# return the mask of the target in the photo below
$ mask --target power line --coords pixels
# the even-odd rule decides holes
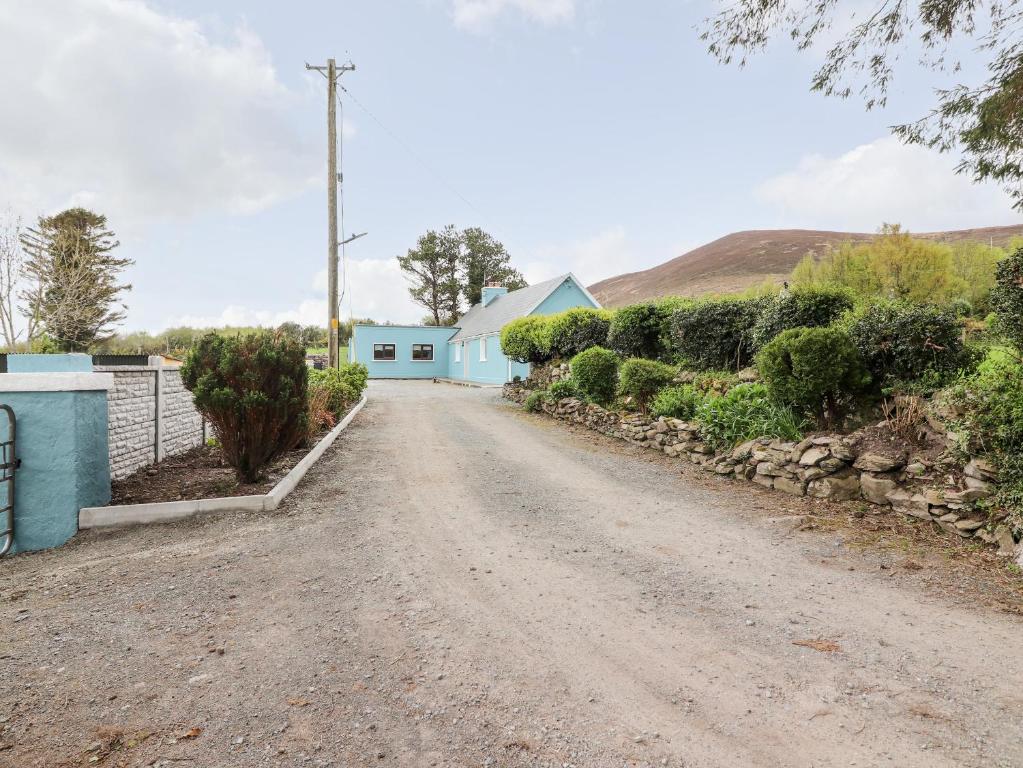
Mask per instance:
[[[357,106],[361,109],[386,133],[441,184],[481,217],[486,217],[479,209],[453,186],[444,179],[439,172],[428,163],[406,142],[387,126],[372,112],[363,104],[345,87],[339,84],[339,88],[346,93]]]

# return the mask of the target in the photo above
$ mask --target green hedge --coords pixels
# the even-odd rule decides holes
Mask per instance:
[[[877,301],[863,306],[842,322],[878,387],[885,388],[920,379],[929,374],[937,374],[937,378],[948,377],[970,362],[962,341],[962,324],[952,311],[932,306],[893,301]]]
[[[550,343],[549,324],[545,316],[528,316],[511,321],[502,328],[500,336],[501,349],[506,356],[521,363],[543,364],[553,358]]]
[[[613,401],[617,387],[619,359],[615,353],[602,347],[594,346],[581,352],[572,358],[570,365],[572,377],[580,391],[588,398],[601,405],[606,405]]]
[[[863,392],[871,380],[860,355],[848,334],[837,327],[792,329],[785,331],[766,345],[757,357],[757,366],[772,397],[779,403],[794,406],[817,418],[823,424],[830,425],[836,423],[850,399]]]
[[[854,306],[854,296],[848,289],[840,287],[818,286],[806,286],[782,293],[765,303],[762,311],[750,330],[750,343],[753,350],[758,350],[785,330],[802,327],[825,327],[835,322]]]
[[[675,309],[670,318],[671,351],[677,360],[696,370],[737,370],[747,367],[752,361],[754,352],[750,332],[771,299],[767,297],[742,298],[724,297],[703,300]]]
[[[692,304],[694,300],[678,297],[671,297],[660,300],[636,304],[616,310],[611,320],[608,337],[608,347],[625,358],[667,359],[670,355],[670,332],[669,323],[672,313],[677,309]]]
[[[612,315],[608,310],[585,308],[573,308],[561,313],[546,317],[547,326],[546,337],[549,351],[553,357],[569,358],[578,353],[595,346],[606,347]]]

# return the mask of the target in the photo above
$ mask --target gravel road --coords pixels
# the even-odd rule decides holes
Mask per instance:
[[[894,557],[847,547],[836,532],[797,530],[803,503],[719,480],[680,475],[666,459],[518,411],[494,392],[420,382],[373,382],[367,407],[277,514],[225,514],[176,524],[82,535],[62,550],[0,560],[0,766],[672,766],[737,768],[791,766],[1023,766],[1023,634],[1019,617],[947,598],[889,565]]]

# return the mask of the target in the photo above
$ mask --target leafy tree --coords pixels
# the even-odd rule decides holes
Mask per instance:
[[[1023,352],[1023,246],[998,264],[995,288],[991,291],[991,302],[998,316],[998,327],[1018,350]]]
[[[21,246],[21,219],[8,211],[0,222],[0,333],[7,348],[13,352],[21,334],[15,327],[16,310],[14,305],[15,289],[24,269],[24,253]]]
[[[121,294],[132,286],[117,283],[121,272],[133,263],[130,259],[116,257],[112,253],[119,243],[108,229],[106,217],[82,208],[72,208],[50,217],[40,217],[36,226],[23,232],[21,240],[29,257],[24,269],[31,285],[19,295],[25,304],[23,311],[31,324],[38,324],[62,351],[81,351],[113,334],[111,326],[125,319],[124,305],[119,303]]]
[[[189,354],[181,370],[182,382],[193,395],[195,406],[211,425],[227,461],[235,470],[241,482],[252,483],[257,481],[266,467],[306,437],[308,420],[307,401],[308,372],[303,345],[275,333],[263,332],[228,338],[214,333],[205,335]]]
[[[448,227],[441,232],[429,231],[418,239],[416,247],[407,251],[406,255],[397,257],[398,263],[410,284],[409,291],[413,301],[427,309],[433,318],[433,324],[441,326],[443,320],[459,316],[459,298],[461,290],[458,273],[460,261],[460,239],[453,227]]]
[[[524,287],[528,285],[519,271],[511,267],[509,254],[501,243],[480,228],[466,228],[461,234],[460,278],[462,285],[462,293],[469,308],[482,301],[482,288],[488,284],[495,284],[507,287],[509,291]]]
[[[502,352],[508,357],[521,363],[539,364],[549,361],[552,357],[550,342],[549,323],[546,316],[531,315],[513,320],[502,328],[500,338]]]
[[[868,109],[886,106],[897,60],[910,58],[941,73],[956,76],[965,71],[954,52],[965,47],[986,56],[987,74],[983,82],[961,83],[937,91],[937,107],[918,121],[893,127],[894,132],[905,141],[947,151],[960,146],[963,156],[957,171],[971,175],[976,181],[993,180],[1002,183],[1016,201],[1015,208],[1023,208],[1023,55],[1018,41],[1019,13],[1017,0],[994,0],[983,5],[972,0],[930,0],[915,4],[875,0],[858,19],[843,4],[813,0],[740,0],[709,20],[703,35],[712,54],[725,64],[737,59],[744,65],[751,54],[764,49],[775,34],[790,37],[802,51],[839,29],[847,29],[828,50],[811,83],[811,90],[842,98],[859,93]]]
[[[482,288],[488,284],[498,284],[513,290],[527,286],[521,274],[510,265],[510,256],[502,244],[480,228],[468,228],[459,232],[453,225],[448,225],[439,233],[431,231],[419,238],[416,249],[410,249],[407,255],[398,257],[399,264],[410,283],[410,293],[414,301],[429,310],[428,325],[454,324],[462,314],[464,300],[470,307],[482,301]]]
[[[846,287],[862,297],[877,296],[892,299],[902,299],[917,303],[947,303],[963,294],[967,286],[956,274],[956,267],[952,248],[945,244],[913,238],[899,226],[884,224],[878,237],[871,241],[856,243],[847,242],[827,253],[819,261],[808,255],[794,270],[792,278],[795,285],[802,286],[829,284]]]

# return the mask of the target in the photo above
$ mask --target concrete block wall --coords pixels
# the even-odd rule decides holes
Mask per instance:
[[[123,478],[144,467],[202,444],[205,438],[203,420],[192,404],[191,395],[182,384],[179,369],[171,367],[163,367],[158,359],[146,366],[97,366],[94,370],[113,373],[114,385],[108,394],[108,435],[111,475],[113,479]]]

